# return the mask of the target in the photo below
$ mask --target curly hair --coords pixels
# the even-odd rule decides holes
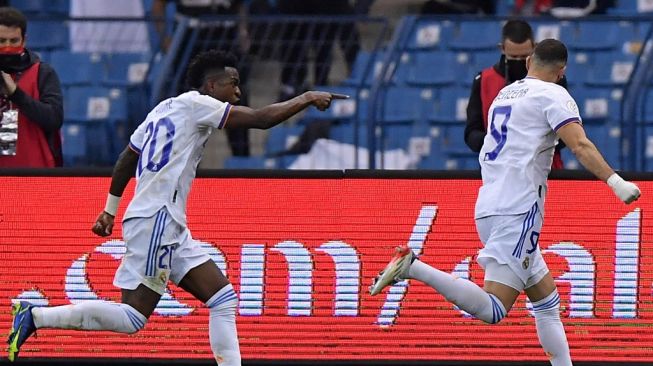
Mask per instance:
[[[235,68],[237,61],[235,56],[231,53],[218,50],[208,50],[197,54],[191,61],[188,68],[186,76],[186,82],[189,87],[195,89],[199,89],[203,84],[207,76],[211,73],[215,71],[223,70],[227,67],[231,67]]]

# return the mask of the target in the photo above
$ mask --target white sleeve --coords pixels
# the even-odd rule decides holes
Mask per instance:
[[[141,154],[144,142],[146,130],[148,123],[142,122],[132,134],[129,141],[129,146],[131,149],[139,154]]]
[[[577,104],[565,89],[554,90],[550,93],[547,93],[544,102],[544,113],[547,120],[552,129],[556,131],[560,128],[569,123],[576,122],[582,122]]]
[[[192,116],[191,121],[200,125],[209,126],[220,129],[224,128],[230,111],[232,106],[228,103],[223,102],[206,95],[196,95],[191,98],[192,102]]]

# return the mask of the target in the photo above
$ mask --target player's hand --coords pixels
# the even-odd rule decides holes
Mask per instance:
[[[97,216],[97,218],[95,223],[92,228],[93,233],[99,236],[105,237],[111,235],[113,229],[115,217],[111,215],[104,211]]]
[[[628,204],[638,199],[641,194],[640,190],[637,185],[631,182],[626,181],[617,174],[616,173],[608,178],[607,183],[614,192],[617,197],[625,203]]]
[[[333,99],[345,99],[349,98],[349,96],[342,94],[333,93],[316,91],[307,92],[312,103],[318,110],[323,111],[329,108],[330,104]]]

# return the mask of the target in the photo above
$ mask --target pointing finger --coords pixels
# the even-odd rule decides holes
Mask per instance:
[[[350,97],[349,95],[336,93],[331,93],[331,97],[334,99],[349,99]]]

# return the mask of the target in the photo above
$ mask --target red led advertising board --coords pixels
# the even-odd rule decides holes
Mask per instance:
[[[195,181],[188,205],[188,222],[195,240],[203,242],[210,255],[229,277],[239,295],[238,330],[243,358],[277,360],[442,360],[545,361],[527,301],[522,296],[502,323],[489,326],[462,313],[429,287],[414,281],[398,285],[373,298],[366,292],[374,276],[384,267],[396,245],[409,244],[427,264],[482,284],[482,271],[473,259],[480,245],[474,228],[473,213],[479,179],[400,179],[200,178]],[[561,293],[562,316],[574,361],[653,362],[653,220],[646,214],[653,210],[652,182],[638,182],[644,195],[637,203],[627,206],[618,201],[606,185],[597,181],[562,180],[550,182],[540,245]],[[97,299],[119,301],[119,290],[112,286],[113,275],[125,250],[119,224],[111,238],[94,237],[89,229],[104,204],[110,178],[68,177],[0,177],[0,279],[0,328],[10,329],[10,303],[23,298],[39,304],[62,305]],[[207,308],[172,283],[143,331],[133,335],[39,329],[39,338],[30,338],[21,351],[21,357],[76,358],[113,357],[210,359]],[[128,199],[122,199],[120,212],[124,211]],[[124,197],[132,196],[133,181]]]

